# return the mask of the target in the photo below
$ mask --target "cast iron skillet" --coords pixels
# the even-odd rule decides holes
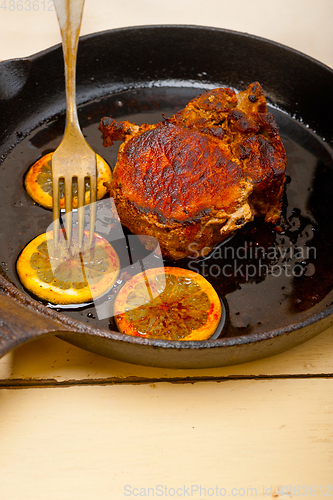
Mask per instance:
[[[82,310],[59,312],[31,298],[23,289],[16,276],[15,261],[21,249],[32,238],[45,230],[53,215],[32,202],[24,190],[22,180],[27,168],[49,150],[55,149],[63,133],[65,101],[62,51],[59,45],[31,57],[1,62],[0,67],[0,157],[1,221],[0,230],[2,274],[0,278],[0,356],[20,344],[42,335],[53,334],[87,350],[116,359],[144,365],[179,368],[204,368],[241,363],[276,354],[301,343],[323,331],[333,323],[332,220],[333,163],[332,158],[333,126],[333,73],[331,69],[299,52],[255,36],[213,28],[189,26],[149,26],[118,29],[83,37],[79,44],[77,87],[80,121],[91,145],[112,164],[116,156],[116,149],[103,149],[97,125],[103,115],[132,119],[138,123],[146,121],[155,122],[179,109],[204,89],[228,85],[240,91],[253,81],[259,81],[263,87],[272,111],[276,117],[288,155],[287,182],[281,225],[278,231],[258,220],[248,225],[207,260],[194,260],[178,263],[204,273],[220,294],[227,311],[226,325],[218,339],[199,342],[177,342],[129,337],[115,331],[112,321],[98,322],[92,306]],[[254,256],[254,248],[262,249]]]

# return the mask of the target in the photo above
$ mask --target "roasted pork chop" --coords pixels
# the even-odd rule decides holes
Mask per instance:
[[[105,146],[112,145],[115,140],[125,140],[120,147],[110,190],[115,201],[121,222],[134,234],[155,236],[158,240],[164,256],[169,259],[176,260],[192,255],[205,255],[217,244],[250,221],[255,215],[264,216],[267,222],[275,223],[279,220],[285,179],[286,156],[273,115],[267,111],[266,100],[260,84],[256,82],[238,94],[229,88],[219,88],[207,91],[191,101],[184,109],[155,125],[144,125],[138,126],[127,121],[117,122],[108,117],[103,118],[100,124]]]

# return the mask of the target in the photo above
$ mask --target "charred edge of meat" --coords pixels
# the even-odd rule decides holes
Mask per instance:
[[[103,118],[100,127],[105,145],[111,145],[114,140],[122,140],[114,173],[112,190],[121,221],[134,233],[151,235],[158,239],[163,253],[166,257],[176,260],[188,256],[189,243],[195,243],[199,249],[211,248],[258,215],[263,216],[267,222],[277,223],[280,215],[285,178],[286,155],[274,117],[267,109],[265,96],[259,82],[254,82],[245,90],[237,94],[234,90],[226,88],[208,90],[188,103],[185,108],[155,125],[136,125],[125,121],[116,123],[112,118]]]

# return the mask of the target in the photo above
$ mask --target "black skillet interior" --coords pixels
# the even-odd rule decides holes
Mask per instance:
[[[77,77],[77,93],[80,123],[91,146],[113,166],[116,160],[117,146],[103,148],[98,126],[99,120],[106,115],[139,123],[154,123],[178,110],[204,89],[227,85],[240,91],[253,81],[259,81],[264,89],[271,110],[276,118],[287,153],[287,182],[281,224],[278,231],[259,220],[249,224],[224,245],[217,248],[208,259],[191,259],[176,263],[201,273],[213,284],[227,307],[227,323],[220,337],[225,338],[267,333],[306,322],[316,314],[329,313],[333,302],[332,241],[333,123],[330,117],[333,109],[333,72],[322,64],[302,54],[272,42],[244,34],[211,28],[187,26],[150,26],[121,29],[83,37],[79,46]],[[33,203],[23,188],[22,180],[29,166],[60,143],[64,127],[64,87],[62,49],[57,46],[30,58],[1,62],[0,95],[0,148],[1,162],[0,177],[1,193],[0,259],[4,275],[22,290],[15,271],[15,261],[21,249],[36,235],[45,231],[52,220],[52,214]],[[98,321],[93,305],[82,309],[62,312],[71,317],[109,331],[115,328],[112,319]]]

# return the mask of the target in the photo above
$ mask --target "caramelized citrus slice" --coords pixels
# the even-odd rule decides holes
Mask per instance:
[[[31,166],[25,177],[24,183],[27,191],[31,198],[37,203],[45,208],[52,209],[52,181],[51,160],[53,152],[44,156]],[[97,162],[97,201],[105,196],[107,189],[104,185],[105,182],[111,182],[112,174],[109,166],[102,157],[96,154]],[[77,182],[73,181],[73,208],[77,208],[78,201],[77,198]],[[63,189],[63,181],[60,181],[60,208],[65,208],[65,203]],[[90,200],[89,182],[86,182],[85,189],[85,203],[88,204]]]
[[[220,322],[222,309],[220,299],[211,284],[199,274],[185,269],[173,267],[165,267],[148,270],[133,277],[122,287],[116,298],[114,312],[116,323],[120,331],[129,335],[153,338],[180,340],[205,340],[212,336]]]
[[[52,232],[40,234],[24,248],[17,261],[17,272],[20,279],[25,288],[40,298],[54,304],[75,304],[88,302],[102,295],[110,289],[117,277],[120,267],[118,256],[113,248],[104,238],[95,234],[91,248],[81,249],[74,243],[68,251],[65,245],[59,245],[57,250],[48,251],[52,248]]]

